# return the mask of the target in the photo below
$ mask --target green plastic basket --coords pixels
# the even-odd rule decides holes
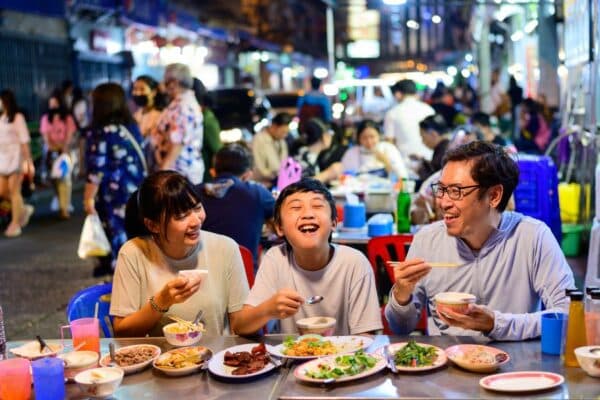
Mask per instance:
[[[562,231],[563,235],[561,243],[561,247],[563,252],[566,257],[575,257],[579,255],[581,242],[581,234],[585,229],[584,225],[576,224],[562,224]]]

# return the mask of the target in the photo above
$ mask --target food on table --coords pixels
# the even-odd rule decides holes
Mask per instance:
[[[42,352],[40,343],[37,340],[26,343],[18,347],[10,349],[11,353],[17,356],[34,360],[35,359],[48,356],[54,356],[59,352],[63,350],[64,346],[59,344],[48,343]]]
[[[337,349],[330,340],[323,340],[318,337],[308,337],[297,340],[292,337],[287,337],[284,342],[284,347],[283,354],[289,356],[316,356],[331,355],[337,353]]]
[[[442,292],[434,296],[434,300],[436,304],[436,308],[438,313],[444,313],[448,311],[464,314],[468,311],[469,304],[475,303],[476,297],[470,293],[456,292]]]
[[[232,367],[236,367],[231,373],[234,375],[246,375],[254,373],[264,368],[269,362],[266,348],[264,344],[259,344],[251,349],[251,352],[244,351],[232,353],[228,351],[225,352],[224,359],[224,365]]]
[[[495,354],[489,351],[483,346],[477,346],[468,350],[463,353],[461,358],[466,362],[473,364],[491,365],[505,361],[509,356],[505,353],[501,353]]]
[[[309,370],[305,372],[306,376],[316,379],[337,379],[344,376],[354,376],[374,367],[377,363],[377,358],[365,353],[362,349],[356,352],[356,353],[348,355],[343,355],[336,357],[334,363],[323,362],[318,364],[317,370]]]
[[[165,332],[175,334],[184,334],[190,332],[204,332],[204,327],[202,323],[194,324],[190,323],[175,322],[177,323],[172,323],[165,326]]]
[[[208,352],[208,348],[201,346],[196,346],[194,347],[189,347],[176,349],[163,354],[156,360],[155,365],[162,368],[180,369],[199,365],[203,363]]]
[[[418,345],[412,338],[405,346],[394,354],[394,361],[396,365],[412,367],[416,367],[431,366],[437,360],[438,356],[437,351],[435,347],[425,346]]]
[[[130,366],[145,362],[155,357],[156,356],[156,352],[155,348],[148,346],[140,345],[142,346],[130,347],[121,349],[116,352],[115,357],[115,362],[121,367]]]

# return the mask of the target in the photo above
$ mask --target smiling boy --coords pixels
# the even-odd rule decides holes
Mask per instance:
[[[263,258],[253,287],[240,314],[242,330],[240,334],[254,333],[272,319],[281,319],[281,333],[297,333],[296,321],[303,318],[320,316],[336,318],[335,334],[342,335],[366,333],[381,330],[382,326],[373,272],[367,258],[358,251],[348,247],[330,243],[332,233],[337,224],[335,204],[331,194],[321,182],[313,179],[304,179],[285,188],[278,197],[275,207],[275,224],[277,232],[287,242],[269,250]],[[323,295],[324,301],[309,306],[304,300],[314,295]]]
[[[505,209],[518,182],[519,172],[516,162],[509,157],[501,147],[485,142],[473,142],[448,151],[439,181],[431,185],[437,205],[443,213],[443,220],[424,227],[415,236],[405,261],[394,268],[395,282],[384,314],[392,330],[400,334],[412,332],[426,302],[433,312],[436,304],[432,300],[436,294],[447,291],[471,293],[476,296],[478,304],[471,304],[466,315],[453,312],[432,313],[434,323],[443,334],[472,335],[482,334],[497,340],[522,340],[540,336],[541,303],[545,306],[547,312],[566,312],[569,306],[564,290],[574,286],[573,275],[559,246],[548,227],[542,222]],[[432,268],[430,264],[436,262],[458,264],[458,268]]]

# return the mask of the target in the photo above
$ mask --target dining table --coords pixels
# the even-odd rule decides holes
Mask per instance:
[[[521,393],[504,393],[487,390],[480,386],[480,380],[491,373],[477,373],[464,370],[450,362],[431,371],[393,373],[386,368],[373,375],[344,383],[318,384],[307,383],[298,379],[294,374],[303,367],[303,361],[284,359],[280,366],[267,373],[250,378],[222,378],[205,369],[187,376],[172,377],[150,367],[140,372],[125,376],[121,385],[112,398],[117,399],[206,399],[251,400],[274,399],[292,400],[311,399],[382,399],[405,398],[458,398],[462,399],[511,397],[557,399],[586,399],[600,397],[600,379],[588,376],[581,368],[564,366],[561,357],[542,353],[539,340],[504,342],[491,342],[484,337],[466,336],[398,336],[376,335],[366,351],[373,352],[386,345],[414,339],[419,343],[430,344],[443,349],[459,344],[478,344],[492,346],[508,353],[510,360],[495,372],[532,371],[552,372],[564,376],[564,382],[556,387],[541,391]],[[273,346],[280,345],[287,335],[274,334],[257,337],[219,336],[203,336],[198,344],[210,349],[215,354],[234,345],[263,342]],[[107,355],[109,343],[113,342],[116,348],[136,344],[153,344],[159,346],[163,352],[174,348],[162,337],[147,337],[143,338],[101,338],[101,354]],[[75,383],[67,383],[66,388],[67,398],[77,400],[86,398]],[[7,343],[9,349],[23,344],[23,341],[12,341]]]

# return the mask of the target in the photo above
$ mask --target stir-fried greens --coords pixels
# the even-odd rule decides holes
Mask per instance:
[[[327,379],[332,378],[336,379],[345,376],[353,376],[374,367],[377,363],[377,359],[367,354],[362,349],[353,354],[339,356],[335,358],[335,363],[319,363],[317,370],[306,370],[306,376],[316,379]]]
[[[427,347],[418,345],[414,340],[410,340],[408,344],[394,354],[394,361],[396,365],[415,367],[432,365],[437,358],[437,352],[435,347]]]

